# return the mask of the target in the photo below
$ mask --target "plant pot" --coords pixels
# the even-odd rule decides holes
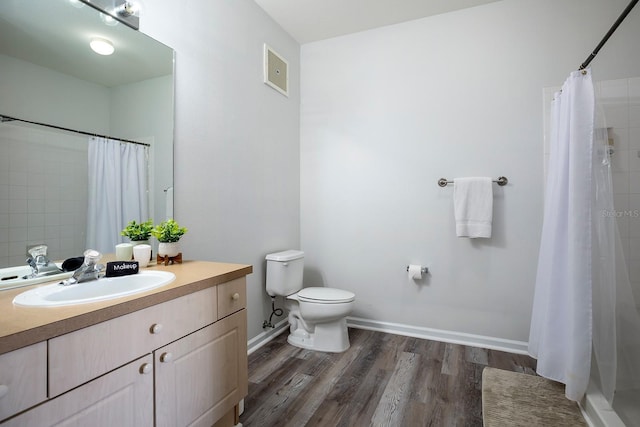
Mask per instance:
[[[180,252],[180,247],[179,242],[159,242],[158,251],[158,255],[163,256],[176,257]]]
[[[149,240],[130,240],[130,242],[134,247],[138,245],[143,244],[150,245],[150,244]],[[153,259],[153,252],[150,257],[150,260]]]

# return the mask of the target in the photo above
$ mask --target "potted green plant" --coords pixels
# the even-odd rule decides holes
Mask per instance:
[[[129,238],[131,242],[135,245],[144,243],[148,243],[149,240],[152,234],[153,226],[153,221],[150,219],[146,221],[138,223],[134,220],[130,221],[124,229],[122,230],[121,235]]]
[[[161,256],[165,256],[174,257],[180,253],[179,240],[188,230],[184,227],[180,227],[178,223],[172,218],[157,225],[152,229],[151,234],[159,241],[158,254]]]

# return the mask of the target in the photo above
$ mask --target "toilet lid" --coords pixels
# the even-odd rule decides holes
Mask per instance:
[[[346,290],[323,287],[310,287],[308,288],[304,288],[298,292],[298,299],[302,301],[320,303],[344,303],[353,301],[355,298],[355,294]]]

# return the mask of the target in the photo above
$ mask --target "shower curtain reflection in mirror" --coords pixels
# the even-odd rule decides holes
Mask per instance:
[[[98,137],[91,137],[89,141],[89,149],[87,235],[87,247],[106,253],[112,253],[116,244],[122,242],[120,232],[130,220],[143,221],[149,219],[148,184],[148,147],[139,144],[125,143],[110,139]]]

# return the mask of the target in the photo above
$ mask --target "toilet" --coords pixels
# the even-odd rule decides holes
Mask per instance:
[[[285,307],[289,312],[288,320],[290,325],[290,334],[287,341],[292,345],[311,350],[326,352],[342,352],[348,349],[350,345],[345,317],[352,311],[355,299],[355,294],[345,290],[323,287],[311,287],[303,288],[303,278],[304,252],[297,250],[287,250],[282,252],[273,253],[266,256],[266,291],[271,296],[285,296]]]

